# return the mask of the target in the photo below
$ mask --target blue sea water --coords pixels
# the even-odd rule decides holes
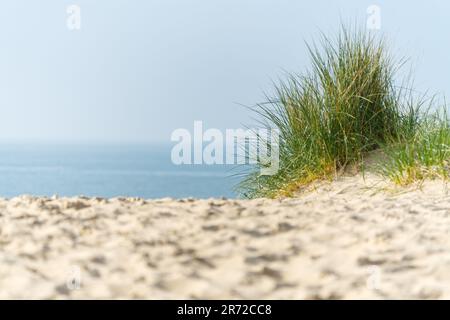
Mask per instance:
[[[232,165],[174,165],[171,161],[171,145],[104,145],[10,144],[0,146],[0,197],[13,197],[18,195],[27,194],[39,196],[51,196],[55,194],[62,196],[74,196],[78,195],[107,197],[124,196],[148,198],[175,197],[173,198],[190,197],[203,198],[224,196],[230,198],[237,197],[233,189],[239,181],[237,174],[242,171]]]

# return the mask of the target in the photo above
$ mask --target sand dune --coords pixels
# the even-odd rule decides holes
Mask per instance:
[[[196,298],[284,299],[419,298],[450,298],[450,198],[447,193],[448,189],[442,182],[429,182],[420,190],[409,190],[398,193],[368,187],[368,183],[359,177],[348,177],[332,183],[325,183],[295,199],[275,200],[170,199],[150,200],[119,198],[110,199],[90,198],[40,198],[25,196],[0,201],[0,298],[145,298],[149,299]]]

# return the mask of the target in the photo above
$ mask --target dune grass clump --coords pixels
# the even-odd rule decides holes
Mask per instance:
[[[386,160],[380,164],[381,174],[388,178],[399,185],[407,185],[416,182],[420,182],[426,179],[431,179],[438,178],[446,180],[450,177],[450,123],[448,118],[446,112],[440,113],[436,112],[430,116],[424,116],[420,122],[420,128],[414,132],[414,134],[408,137],[384,146],[383,151],[387,155]]]
[[[398,72],[404,60],[395,60],[389,53],[382,38],[371,35],[364,31],[342,28],[336,39],[322,36],[320,41],[308,46],[312,67],[309,71],[303,74],[288,74],[287,79],[275,86],[275,94],[264,103],[258,104],[254,110],[261,116],[264,126],[278,129],[280,134],[279,141],[279,152],[280,168],[276,175],[268,176],[259,176],[259,169],[265,164],[257,163],[256,170],[249,173],[239,187],[241,191],[247,197],[267,196],[272,197],[290,195],[301,187],[319,179],[330,179],[347,166],[362,163],[366,152],[382,148],[394,159],[381,171],[397,182],[413,179],[425,173],[412,172],[416,170],[421,171],[419,163],[442,166],[448,157],[448,150],[426,149],[431,140],[435,144],[448,144],[448,133],[440,121],[438,127],[441,131],[433,129],[437,122],[424,121],[421,112],[426,100],[414,98],[409,89],[403,86],[404,82],[398,82],[396,78]],[[415,163],[408,163],[411,151],[414,155]]]

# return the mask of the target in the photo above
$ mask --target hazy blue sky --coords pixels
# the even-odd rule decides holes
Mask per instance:
[[[450,1],[377,1],[345,0],[339,1],[257,0],[98,0],[4,0],[0,7],[0,141],[64,141],[121,142],[170,141],[170,132],[179,127],[191,128],[194,120],[203,120],[206,127],[235,128],[252,122],[241,104],[250,105],[263,99],[262,91],[270,89],[270,82],[282,74],[282,70],[301,71],[308,63],[303,39],[311,39],[321,30],[327,32],[336,30],[340,20],[357,19],[365,24],[367,7],[375,3],[381,7],[381,31],[389,36],[398,53],[411,56],[415,69],[418,89],[450,94],[450,46],[447,40],[450,27]],[[81,7],[81,31],[68,31],[66,7],[75,3]]]

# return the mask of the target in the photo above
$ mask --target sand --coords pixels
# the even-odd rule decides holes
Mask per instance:
[[[315,191],[304,192],[295,198],[282,200],[168,199],[151,200],[120,198],[107,199],[78,197],[74,198],[40,198],[28,196],[0,200],[0,299],[89,299],[93,298],[158,299],[363,299],[450,299],[450,199],[447,186],[440,182],[429,182],[421,189],[383,190],[359,177],[341,177],[336,182],[319,184]]]

